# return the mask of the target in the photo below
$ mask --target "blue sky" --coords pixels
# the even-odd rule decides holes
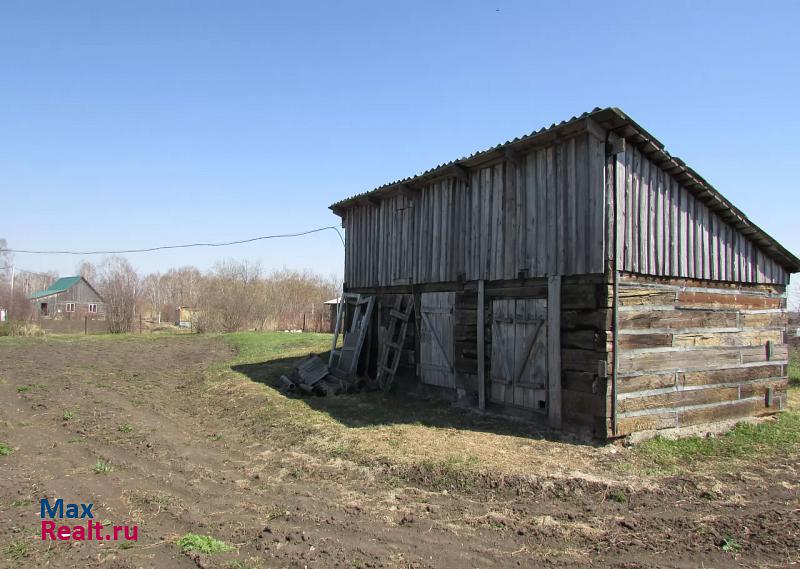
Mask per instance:
[[[619,106],[704,176],[755,221],[794,252],[800,253],[797,189],[800,82],[800,3],[689,2],[608,4],[581,2],[395,2],[105,1],[5,1],[0,6],[0,152],[1,236],[18,248],[123,248],[196,241],[226,240],[312,228],[339,222],[326,206],[339,199],[600,106]],[[287,266],[341,274],[343,250],[331,232],[291,241],[263,242],[239,247],[130,255],[141,271],[163,270],[183,263],[206,268],[222,256],[260,260],[266,268]],[[19,267],[73,272],[77,258],[17,255]]]

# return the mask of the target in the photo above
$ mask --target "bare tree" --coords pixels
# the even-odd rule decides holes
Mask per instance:
[[[115,256],[104,259],[99,268],[99,281],[100,291],[106,301],[106,315],[110,331],[114,333],[129,332],[133,325],[136,304],[139,299],[139,279],[136,271],[133,267],[125,258]]]
[[[166,281],[165,276],[158,273],[152,273],[143,279],[142,284],[142,289],[143,293],[146,297],[152,313],[156,319],[160,325],[162,321],[162,310],[166,301]]]
[[[82,260],[78,265],[76,269],[77,274],[84,278],[87,281],[94,286],[98,279],[98,274],[97,267],[91,262],[86,260]]]

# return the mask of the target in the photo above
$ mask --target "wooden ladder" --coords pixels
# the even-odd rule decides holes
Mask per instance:
[[[341,379],[352,378],[356,374],[359,358],[369,324],[374,301],[374,296],[365,296],[355,293],[344,293],[338,307],[336,323],[328,367],[331,374]],[[349,306],[353,313],[352,319],[349,331],[345,331],[346,313]],[[337,348],[340,332],[344,337],[341,348]]]
[[[412,295],[396,295],[394,306],[390,311],[390,319],[388,328],[381,341],[381,351],[378,361],[376,381],[379,387],[386,392],[390,391],[399,364],[406,337],[408,324],[414,305]]]

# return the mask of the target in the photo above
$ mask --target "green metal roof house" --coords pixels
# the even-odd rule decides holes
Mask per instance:
[[[88,281],[80,276],[60,277],[46,289],[29,294],[29,299],[33,306],[35,315],[41,318],[58,319],[72,319],[87,316],[100,319],[104,318],[106,313],[104,299]]]

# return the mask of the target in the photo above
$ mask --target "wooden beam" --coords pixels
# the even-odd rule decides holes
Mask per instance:
[[[551,427],[557,429],[561,428],[562,418],[561,360],[560,334],[561,330],[560,316],[561,298],[561,276],[549,276],[548,281],[548,300],[547,304],[548,338],[548,422]]]
[[[604,141],[606,137],[606,129],[601,126],[598,122],[591,118],[587,118],[585,121],[585,125],[586,131],[600,141]]]
[[[411,197],[420,191],[420,188],[407,183],[402,183],[397,186],[400,194],[406,197]]]
[[[469,170],[465,166],[456,163],[451,166],[454,176],[460,180],[469,182]]]
[[[380,205],[381,201],[380,197],[375,195],[370,195],[366,196],[367,201],[372,205],[372,206],[377,207]]]
[[[520,166],[523,160],[522,156],[518,151],[508,146],[505,150],[505,158],[516,166]]]
[[[477,351],[478,391],[478,405],[480,410],[485,410],[485,341],[484,337],[485,331],[485,285],[484,280],[478,280],[477,326]]]

